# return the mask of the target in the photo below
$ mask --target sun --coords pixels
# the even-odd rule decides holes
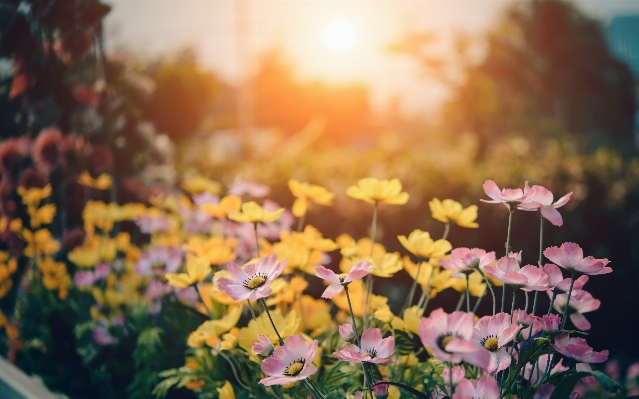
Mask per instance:
[[[330,22],[327,26],[324,33],[324,38],[327,46],[333,50],[342,52],[347,50],[352,47],[355,41],[355,30],[349,21],[338,19]]]

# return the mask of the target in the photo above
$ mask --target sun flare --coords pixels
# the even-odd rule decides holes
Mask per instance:
[[[342,52],[347,50],[352,47],[355,41],[355,30],[349,21],[338,19],[330,22],[327,26],[324,33],[324,38],[327,46],[333,50]]]

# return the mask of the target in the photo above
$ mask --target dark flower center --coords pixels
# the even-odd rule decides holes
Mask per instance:
[[[301,358],[299,358],[289,365],[283,372],[284,375],[293,377],[299,375],[303,369],[305,363],[305,359]]]

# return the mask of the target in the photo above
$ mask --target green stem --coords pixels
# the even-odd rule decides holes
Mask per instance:
[[[466,274],[466,298],[467,312],[470,312],[470,300],[469,281],[469,274]],[[452,369],[451,372],[452,374]]]
[[[277,329],[271,316],[265,301],[263,297],[260,300],[268,317],[275,332],[278,338],[280,345],[284,346],[284,342]]]
[[[442,238],[444,240],[446,240],[449,233],[450,227],[450,222],[447,222],[445,226],[445,229]]]
[[[548,315],[550,315],[553,308],[554,302],[557,294],[555,290],[554,289],[552,296],[549,308],[547,314]]]
[[[417,272],[414,280],[411,286],[409,293],[400,313],[400,315],[404,313],[403,312],[406,308],[410,307],[413,301],[414,296],[421,270],[421,266],[423,262],[423,258],[422,260],[421,256],[418,265]]]
[[[513,297],[511,307],[511,323],[512,323],[515,307],[516,295],[517,289],[514,285],[513,288]]]
[[[364,300],[363,315],[363,319],[364,329],[369,325],[368,315],[369,305],[371,300],[372,288],[372,275],[368,274],[366,281],[366,294]],[[370,259],[371,257],[371,262],[373,262],[373,254],[376,234],[376,230],[378,213],[378,201],[374,202],[373,216],[371,228],[371,234],[370,238],[371,244],[369,254]]]
[[[253,319],[257,319],[256,318],[255,312],[249,299],[247,299],[247,301],[249,308],[251,314]]]
[[[305,223],[306,213],[304,213],[299,219],[298,221],[297,232],[301,232],[303,229]]]
[[[501,308],[500,312],[503,313],[505,310],[505,304],[506,290],[507,286],[505,283],[502,288],[502,295]]]
[[[525,295],[525,303],[524,312],[527,313],[527,311],[529,304],[529,293],[526,291],[524,291]]]
[[[506,256],[508,256],[510,250],[511,232],[512,224],[512,220],[514,212],[514,210],[512,210],[512,204],[509,210],[509,214],[508,229],[507,233],[506,252]]]
[[[566,323],[570,308],[569,307],[571,296],[575,279],[575,274],[574,269],[572,269],[571,284],[569,289],[563,316],[562,320],[561,329],[562,331],[564,328]]]
[[[352,306],[348,289],[348,285],[345,285],[344,287],[350,312],[353,325],[353,330],[355,334],[357,345],[361,351],[361,343],[358,331]],[[371,380],[367,376],[367,372],[365,363],[362,363],[362,366],[364,374],[364,381],[368,388],[371,396],[373,395],[372,393]]]
[[[459,311],[460,310],[463,303],[464,298],[466,295],[466,291],[462,291],[460,295],[460,297],[456,306],[455,311]]]
[[[486,276],[481,268],[477,268],[477,269],[484,279],[491,293],[493,301],[492,315],[494,316],[496,312],[496,298],[492,285]]]

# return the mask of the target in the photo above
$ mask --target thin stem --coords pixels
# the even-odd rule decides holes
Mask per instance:
[[[527,313],[527,311],[529,304],[529,293],[526,291],[524,291],[525,295],[525,302],[524,313]]]
[[[513,297],[511,307],[511,324],[513,317],[515,308],[516,296],[517,289],[514,285],[513,288]]]
[[[473,313],[476,313],[479,306],[481,302],[485,296],[485,292],[484,290],[484,294],[478,297],[478,298],[473,308]]]
[[[325,395],[323,394],[322,393],[312,381],[313,380],[307,379],[306,382],[307,380],[309,384],[320,396],[320,398],[325,399],[326,399]]]
[[[424,310],[429,298],[427,298],[428,293],[430,290],[430,286],[433,274],[434,274],[434,266],[431,270],[431,272],[426,284],[423,289],[422,293],[418,302],[418,308],[422,308],[423,304],[424,306]]]
[[[256,318],[255,312],[249,299],[247,299],[247,301],[249,308],[251,314],[253,319],[257,319]]]
[[[364,329],[368,326],[369,321],[368,318],[368,314],[369,306],[371,298],[372,290],[372,276],[373,275],[369,274],[366,279],[366,294],[364,298],[364,306],[363,319]],[[370,239],[371,243],[370,247],[369,256],[373,262],[373,255],[376,233],[377,220],[378,208],[378,201],[374,202],[373,216],[371,228],[371,234]]]
[[[349,293],[348,289],[348,285],[344,286],[345,291],[349,308],[351,315],[353,325],[353,329],[355,333],[356,338],[358,347],[361,349],[361,345],[359,336],[356,323],[355,318],[352,307]]]
[[[562,320],[561,329],[562,330],[564,329],[568,314],[570,309],[569,306],[575,278],[575,274],[574,269],[572,269],[571,284],[569,289],[565,307],[564,308],[564,312]]]
[[[506,290],[507,286],[505,283],[502,288],[502,295],[501,308],[500,312],[503,313],[505,310],[505,304]]]
[[[268,317],[281,345],[283,346],[284,342],[277,329],[271,316],[265,301],[263,297],[260,300]]]
[[[297,232],[301,232],[303,229],[305,223],[306,213],[304,213],[299,219],[298,221]]]
[[[477,268],[477,269],[484,279],[491,293],[493,301],[492,315],[494,316],[496,312],[496,298],[492,285],[486,276],[481,268]]]
[[[466,298],[467,312],[470,312],[470,300],[469,281],[469,274],[466,274]],[[452,373],[452,370],[451,371]]]
[[[455,311],[459,311],[460,310],[463,303],[464,298],[466,295],[466,291],[462,291],[460,297],[456,306]]]
[[[506,251],[506,256],[508,256],[510,250],[511,232],[512,224],[512,220],[514,212],[511,207],[511,209],[509,209],[509,211],[508,232],[507,233]]]
[[[354,331],[357,343],[357,345],[361,350],[361,343],[359,335],[351,302],[350,297],[348,290],[348,285],[345,285],[344,287],[350,312],[353,325],[353,331]],[[371,381],[368,377],[365,363],[362,363],[362,366],[364,374],[364,381],[368,388],[371,396],[373,395],[372,390]]]
[[[553,308],[554,302],[557,294],[555,290],[553,290],[553,292],[549,308],[547,314],[548,315],[550,315]]]
[[[371,239],[370,255],[368,256],[372,257],[376,234],[377,217],[378,209],[378,203],[376,200],[374,204],[373,217],[371,229],[371,234],[370,241]]]
[[[420,276],[421,268],[423,261],[423,260],[420,256],[420,260],[418,264],[417,271],[416,275],[410,289],[409,293],[400,313],[401,314],[403,314],[403,312],[406,308],[410,307],[413,301],[414,296],[419,277]]]
[[[304,379],[303,382],[306,387],[310,392],[313,398],[315,399],[316,397],[316,392],[313,388],[313,387],[310,383],[308,379]]]
[[[445,229],[442,238],[444,240],[446,240],[449,233],[450,227],[450,222],[447,222],[445,226]]]
[[[450,396],[452,397],[454,393],[454,387],[452,379],[453,370],[453,366],[452,363],[449,362],[448,364],[449,368],[449,376],[450,392]]]
[[[260,256],[259,240],[258,235],[258,223],[254,221],[255,242],[256,244],[256,257],[259,258]]]

